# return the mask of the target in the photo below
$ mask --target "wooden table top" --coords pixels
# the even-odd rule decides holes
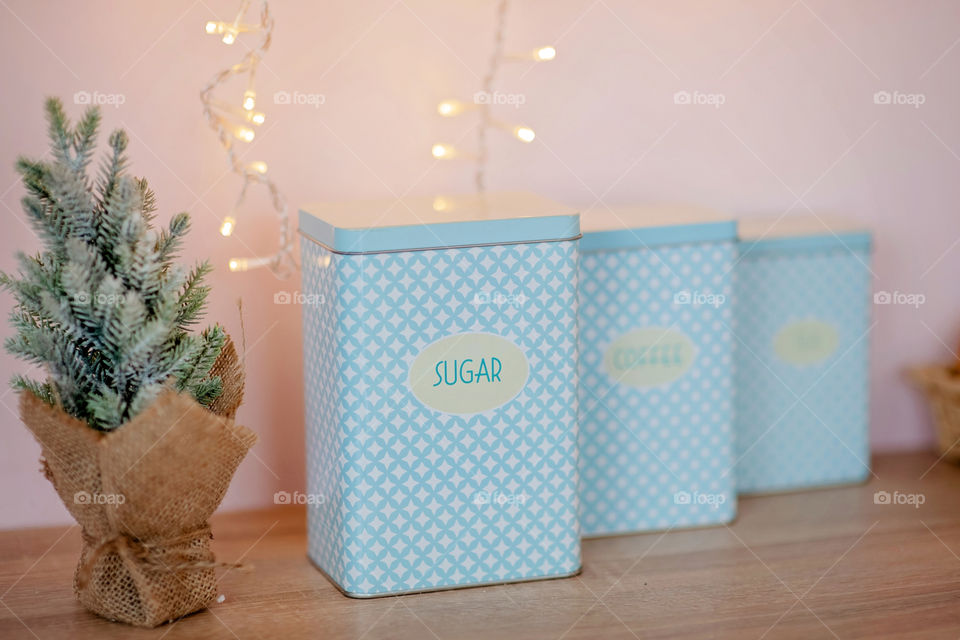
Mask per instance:
[[[213,522],[218,558],[229,562],[241,558],[254,566],[253,572],[227,571],[220,582],[224,601],[203,612],[150,631],[104,621],[85,611],[74,599],[71,582],[81,540],[77,526],[0,532],[0,638],[279,638],[288,639],[457,638],[591,639],[598,638],[958,638],[960,629],[960,470],[925,453],[875,457],[873,477],[867,485],[742,499],[739,518],[732,526],[587,540],[584,545],[585,571],[576,578],[363,600],[344,598],[305,558],[305,514],[301,507],[281,507],[254,512],[217,515]],[[875,503],[876,491],[923,496],[923,505]]]

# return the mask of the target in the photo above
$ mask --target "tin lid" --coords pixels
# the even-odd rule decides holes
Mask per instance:
[[[580,250],[585,251],[713,241],[733,241],[736,237],[736,224],[732,217],[708,208],[688,205],[662,204],[657,205],[632,206],[597,209],[581,215],[581,223],[583,234]]]
[[[418,197],[376,201],[353,201],[304,205],[299,211],[299,230],[305,236],[335,252],[353,254],[460,247],[497,244],[513,244],[576,239],[580,234],[578,211],[533,194],[500,192],[477,195]]]
[[[755,216],[742,218],[738,222],[738,237],[746,251],[799,251],[829,248],[842,248],[864,250],[869,250],[871,246],[871,232],[866,226],[853,220],[827,215],[792,215],[779,217],[765,216]]]

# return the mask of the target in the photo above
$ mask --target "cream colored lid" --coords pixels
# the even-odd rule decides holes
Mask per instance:
[[[535,194],[523,192],[492,192],[483,194],[441,195],[430,197],[406,197],[395,199],[325,202],[305,204],[300,209],[332,226],[343,229],[370,229],[390,227],[487,221],[577,215],[576,210]]]
[[[583,234],[581,245],[582,251],[645,248],[657,245],[734,241],[736,237],[736,224],[732,217],[706,207],[675,204],[597,207],[581,215],[581,227]]]
[[[418,197],[373,201],[354,201],[308,204],[300,208],[299,225],[301,233],[336,252],[347,253],[361,253],[470,246],[485,244],[519,243],[576,239],[580,235],[579,216],[576,210],[531,193],[500,192],[477,195]]]
[[[583,233],[670,226],[705,224],[732,221],[732,217],[710,208],[693,205],[675,204],[658,204],[652,205],[618,206],[606,207],[601,205],[581,213],[581,229]]]
[[[738,233],[740,240],[754,240],[797,237],[822,236],[832,236],[852,234],[869,233],[868,227],[862,223],[835,215],[813,214],[801,215],[765,216],[749,216],[738,219]]]

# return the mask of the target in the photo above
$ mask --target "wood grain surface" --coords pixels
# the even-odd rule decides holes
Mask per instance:
[[[732,526],[588,540],[584,545],[584,572],[575,578],[356,601],[342,596],[305,558],[305,513],[299,506],[220,515],[214,518],[215,549],[223,561],[242,559],[255,567],[250,571],[226,571],[220,583],[225,600],[210,609],[153,630],[141,630],[105,621],[84,611],[74,598],[71,581],[81,539],[77,527],[0,531],[0,638],[281,638],[285,639],[460,638],[586,639],[613,638],[959,638],[960,629],[960,469],[922,453],[876,457],[873,475],[867,485],[740,499],[740,516]],[[877,491],[923,496],[923,505],[875,503]]]

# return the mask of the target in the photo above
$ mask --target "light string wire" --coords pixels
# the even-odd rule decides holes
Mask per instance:
[[[481,95],[491,96],[491,99],[484,102],[480,105],[480,120],[477,137],[477,143],[478,147],[475,172],[475,183],[477,191],[481,193],[485,191],[486,166],[488,158],[487,133],[491,123],[491,106],[494,81],[502,61],[504,36],[509,0],[500,0],[497,10],[497,19],[493,49],[490,61],[489,69],[482,82]]]
[[[230,23],[209,21],[205,27],[206,33],[220,36],[224,44],[233,44],[240,33],[257,32],[261,35],[258,45],[246,53],[240,61],[216,73],[200,92],[204,116],[226,152],[230,170],[242,178],[241,189],[233,208],[234,216],[244,202],[251,184],[258,184],[266,187],[279,224],[279,248],[273,255],[229,259],[230,271],[243,271],[260,267],[268,267],[278,276],[285,277],[297,268],[287,202],[275,183],[266,174],[266,163],[259,161],[243,164],[235,146],[237,141],[249,143],[256,137],[253,127],[262,125],[265,120],[264,114],[255,111],[256,99],[254,84],[258,65],[270,46],[274,23],[267,0],[260,2],[260,23],[247,25],[241,22],[249,9],[251,0],[243,0],[236,18]],[[239,109],[214,99],[214,91],[231,77],[247,74],[247,85]],[[223,236],[230,236],[236,227],[236,219],[232,215],[224,218],[219,231]]]
[[[431,151],[434,158],[445,160],[461,157],[473,157],[475,164],[474,182],[478,193],[484,193],[486,189],[486,172],[489,158],[488,141],[488,132],[493,127],[509,131],[519,142],[530,143],[535,139],[535,132],[528,125],[511,125],[494,119],[492,109],[499,101],[499,97],[494,90],[496,78],[503,61],[521,62],[526,61],[545,62],[555,59],[556,49],[552,46],[543,46],[533,51],[520,54],[504,55],[504,47],[506,20],[509,9],[509,0],[500,0],[497,6],[494,39],[489,67],[481,82],[481,88],[471,104],[452,99],[443,101],[436,107],[439,115],[445,117],[454,117],[466,111],[475,109],[479,111],[479,120],[477,136],[477,150],[475,154],[465,153],[448,143],[438,142],[433,145]]]

